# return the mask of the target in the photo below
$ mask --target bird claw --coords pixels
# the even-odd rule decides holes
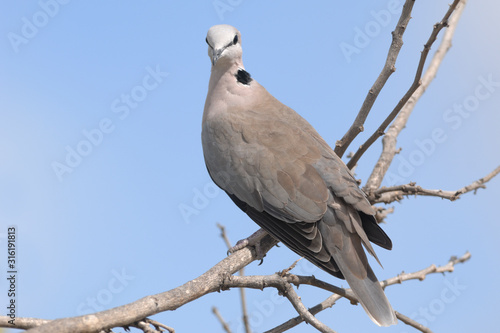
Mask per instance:
[[[261,265],[266,254],[262,249],[260,243],[263,233],[266,234],[265,230],[259,229],[259,230],[247,238],[238,241],[235,246],[231,248],[227,251],[228,255],[238,251],[246,247],[254,247],[256,254],[257,258],[255,259],[260,260],[259,266]]]
[[[249,237],[238,241],[235,246],[232,247],[227,251],[228,255],[238,251],[248,246],[249,245],[251,245],[249,240],[251,236]]]

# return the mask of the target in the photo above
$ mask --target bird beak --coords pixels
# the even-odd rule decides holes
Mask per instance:
[[[222,53],[224,49],[213,49],[212,52],[212,65],[215,66]]]

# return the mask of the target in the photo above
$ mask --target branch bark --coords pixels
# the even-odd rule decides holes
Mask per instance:
[[[384,287],[390,286],[396,284],[400,284],[405,281],[417,279],[421,281],[425,279],[426,276],[430,274],[450,272],[454,272],[454,266],[459,263],[463,263],[469,260],[472,255],[468,251],[461,258],[451,257],[448,263],[445,265],[438,267],[434,264],[422,270],[412,273],[402,273],[395,277],[382,281],[381,284]],[[338,288],[343,290],[344,296],[337,293],[333,294],[322,302],[309,309],[309,312],[314,315],[324,310],[333,306],[340,298],[345,297],[353,303],[358,301],[350,289],[346,289]],[[299,315],[264,333],[282,333],[300,324],[303,320]]]
[[[252,333],[251,328],[249,323],[247,306],[246,297],[246,292],[244,288],[240,288],[240,295],[242,311],[242,319],[244,324],[245,330],[246,333]],[[217,227],[219,228],[221,232],[221,236],[223,239],[229,251],[232,247],[231,243],[227,235],[226,230],[224,226],[218,223],[217,222]],[[244,267],[242,267],[239,271],[239,276],[244,276],[245,272]],[[219,320],[223,317],[218,317]]]
[[[420,331],[424,333],[432,333],[432,331],[428,328],[412,319],[396,311],[395,310],[396,316],[400,321],[401,321],[407,325],[411,326]]]
[[[382,140],[383,146],[383,150],[372,172],[365,185],[365,192],[379,188],[390,166],[395,155],[398,151],[396,147],[397,142],[397,138],[402,130],[406,125],[409,118],[416,104],[435,77],[440,66],[447,52],[452,47],[452,39],[462,13],[465,7],[466,0],[462,0],[457,6],[455,12],[448,21],[448,27],[444,34],[441,42],[422,78],[422,85],[417,89],[406,103],[385,135]]]
[[[371,191],[366,192],[368,198],[372,204],[379,203],[389,203],[402,200],[406,196],[412,195],[431,196],[438,197],[452,201],[459,199],[464,194],[469,192],[476,191],[480,188],[485,188],[485,184],[500,173],[500,166],[499,166],[484,177],[479,179],[474,182],[455,191],[446,191],[438,189],[425,189],[415,184],[417,183],[410,183],[405,185],[401,185],[388,187],[384,187]]]
[[[202,275],[174,289],[155,295],[145,297],[129,304],[93,314],[83,316],[54,320],[43,325],[32,328],[29,332],[38,333],[77,332],[87,333],[97,332],[115,327],[129,326],[145,318],[161,312],[177,309],[181,306],[209,293],[219,291],[224,279],[238,271],[253,261],[257,259],[257,255],[253,249],[244,248],[221,261]],[[270,236],[266,234],[260,240],[260,249],[266,254],[277,242]],[[7,317],[0,317],[1,323]]]
[[[380,92],[389,78],[391,74],[395,72],[395,63],[403,44],[403,40],[402,38],[411,17],[411,13],[415,0],[406,0],[400,17],[395,29],[392,33],[392,42],[383,69],[370,89],[353,123],[342,139],[336,142],[335,153],[340,157],[342,157],[348,147],[359,133],[363,132],[363,126],[369,113],[375,102]]]
[[[305,321],[309,323],[322,332],[334,332],[316,319],[314,315],[325,309],[333,306],[338,299],[344,297],[350,300],[352,304],[357,304],[357,299],[351,289],[346,289],[335,286],[311,276],[303,276],[277,273],[269,276],[232,276],[224,274],[215,279],[216,290],[226,290],[232,288],[243,288],[262,289],[272,287],[277,289],[281,295],[287,297],[300,315],[268,331],[274,333],[283,332]],[[183,288],[193,281],[186,284],[173,290],[160,294],[146,297],[136,302],[92,315],[50,321],[36,318],[16,318],[16,328],[27,329],[37,327],[44,332],[97,332],[107,330],[114,327],[133,326],[138,322],[143,322],[160,327],[167,328],[167,326],[157,323],[145,317],[135,321],[128,320],[120,323],[110,324],[112,320],[117,320],[111,316],[114,312],[119,311],[126,312],[127,316],[132,316],[128,311],[137,306],[141,301],[155,296],[159,306],[165,303],[167,295],[171,295],[183,287],[182,292],[189,294],[193,289]],[[433,265],[413,273],[402,273],[395,277],[380,282],[383,288],[396,284],[400,284],[405,281],[417,279],[421,281],[425,279],[427,275],[438,273],[453,272],[456,264],[468,261],[472,255],[467,251],[461,258],[452,257],[446,265],[440,266]],[[325,290],[334,293],[324,301],[308,310],[303,304],[291,284],[298,286],[302,284],[314,286]],[[208,279],[207,274],[228,261],[239,261],[241,265],[256,256],[249,249],[244,249],[225,259],[199,278],[204,280]],[[273,246],[275,242],[270,236],[266,236],[261,243],[267,249]],[[8,323],[9,317],[0,315],[0,327],[11,327]],[[98,327],[97,320],[109,319]],[[101,318],[104,313],[112,317]],[[232,265],[233,273],[237,271]],[[88,323],[85,325],[81,324],[82,321]],[[196,295],[195,299],[202,295]],[[167,329],[172,332],[172,328]]]
[[[43,319],[37,318],[25,318],[19,317],[15,319],[15,326],[13,326],[7,322],[11,319],[11,318],[7,316],[0,316],[0,327],[11,328],[22,329],[27,330],[36,327],[44,325],[52,321],[50,320]]]
[[[226,333],[232,333],[232,332],[229,326],[220,313],[217,308],[218,307],[214,307],[216,306],[212,307],[212,311],[217,318],[221,324],[223,328]]]
[[[366,142],[362,144],[347,164],[348,168],[352,169],[364,153],[380,136],[384,135],[385,130],[395,118],[406,103],[421,84],[421,79],[424,65],[431,47],[435,41],[439,33],[444,27],[448,26],[448,19],[456,8],[460,0],[454,0],[454,1],[440,23],[435,24],[432,32],[422,52],[413,83],[403,97],[398,103],[393,110],[374,133],[372,134]]]
[[[134,323],[130,326],[137,328],[141,330],[145,333],[161,333],[165,331],[165,330],[169,332],[170,333],[175,333],[175,330],[172,328],[163,324],[148,318],[145,318],[145,319],[138,322]],[[109,333],[109,329],[108,331],[104,331],[101,333]],[[127,325],[125,330],[127,331]],[[150,327],[153,326],[153,328]]]

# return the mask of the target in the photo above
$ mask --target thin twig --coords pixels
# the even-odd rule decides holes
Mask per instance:
[[[212,309],[212,311],[217,318],[221,324],[225,332],[229,333],[233,333],[232,332],[229,326],[220,313],[217,308],[218,307],[213,306]]]
[[[239,293],[240,291],[240,296],[242,311],[242,320],[244,324],[245,332],[246,333],[252,333],[249,321],[247,304],[246,299],[246,291],[244,288],[240,288]],[[221,232],[221,236],[226,244],[227,248],[231,250],[232,246],[231,243],[227,235],[226,231],[225,226],[221,225],[222,224],[217,223],[217,227],[219,228]],[[240,276],[244,276],[245,275],[245,271],[244,267],[239,270],[239,274]]]
[[[289,284],[288,284],[284,295],[291,303],[299,314],[306,322],[310,324],[314,327],[319,331],[323,333],[336,333],[336,332],[320,321],[312,314],[309,311],[304,305],[295,291],[293,287]]]
[[[169,327],[151,319],[147,318],[143,320],[142,320],[130,325],[130,327],[134,327],[139,329],[143,331],[145,333],[160,333],[164,332],[163,328],[164,329],[171,333],[175,333],[175,330],[171,327]],[[151,328],[152,325],[155,328]]]
[[[304,258],[302,257],[300,257],[300,258],[294,261],[294,263],[287,268],[280,272],[279,273],[282,277],[289,273],[292,269],[294,269],[298,262]]]
[[[408,325],[413,327],[418,330],[424,333],[433,333],[430,329],[421,324],[414,320],[396,311],[395,312],[396,316],[399,320]]]
[[[375,218],[377,222],[378,223],[382,223],[388,215],[393,213],[394,211],[394,207],[385,208],[385,207],[374,206],[375,210]]]
[[[232,246],[228,238],[226,233],[225,226],[221,225],[222,224],[216,223],[217,227],[219,228],[221,232],[221,236],[223,239],[228,249],[230,249]]]
[[[405,281],[418,279],[416,280],[423,281],[427,275],[437,273],[453,272],[455,265],[459,263],[463,263],[471,259],[471,253],[467,251],[463,256],[458,258],[454,256],[450,258],[449,262],[447,264],[440,266],[432,265],[426,268],[416,272],[412,273],[402,273],[395,277],[382,281],[381,284],[384,287],[396,284],[400,284]]]
[[[242,319],[244,324],[245,330],[246,333],[252,333],[249,321],[249,320],[246,297],[246,291],[244,288],[240,288],[240,295],[242,311]],[[244,268],[242,268],[239,272],[239,276],[244,276]]]
[[[411,13],[415,0],[406,0],[400,17],[395,29],[392,33],[392,42],[383,69],[370,89],[360,109],[356,118],[351,126],[342,139],[336,142],[335,153],[340,157],[342,157],[348,147],[358,134],[363,131],[363,126],[369,113],[372,108],[375,101],[391,74],[395,72],[395,63],[403,44],[402,38],[411,17]]]
[[[499,166],[495,169],[491,172],[491,173],[484,177],[480,179],[479,179],[471,184],[466,186],[456,192],[460,192],[459,196],[460,195],[471,191],[474,191],[479,188],[484,188],[483,184],[484,184],[489,181],[498,174],[500,173],[500,166]]]
[[[139,322],[133,324],[130,326],[137,328],[141,330],[145,333],[156,333],[159,332],[155,330],[148,325],[150,324],[148,324],[143,321],[139,321]]]
[[[165,325],[161,323],[156,321],[149,318],[146,318],[145,321],[146,322],[154,326],[156,330],[161,331],[161,327],[162,328],[166,330],[171,333],[175,333],[175,330],[171,327]]]
[[[431,47],[441,30],[448,25],[448,20],[460,1],[461,0],[455,0],[443,18],[439,23],[435,24],[432,32],[422,52],[413,83],[403,97],[398,103],[393,110],[374,133],[372,134],[366,142],[362,144],[347,164],[347,168],[352,168],[366,151],[379,137],[383,135],[385,130],[395,118],[402,108],[421,84],[421,79],[424,65]]]
[[[288,299],[294,307],[301,318],[321,332],[335,333],[311,314],[303,304],[291,284],[297,284],[297,279],[301,279],[301,281],[311,281],[307,279],[316,279],[313,277],[297,277],[293,275],[288,275],[283,277],[276,273],[276,274],[264,276],[234,276],[229,279],[225,279],[221,285],[221,290],[226,290],[232,288],[247,288],[263,290],[265,288],[276,288],[280,294]],[[338,289],[342,293],[344,289],[330,285],[319,280],[317,280],[316,284],[321,285],[323,283]],[[350,292],[348,297],[354,297],[352,292]]]
[[[424,189],[413,182],[408,184],[388,187],[382,187],[376,190],[367,192],[367,196],[371,203],[389,203],[402,200],[405,196],[414,195],[438,197],[452,201],[459,199],[463,194],[474,191],[474,193],[480,188],[486,188],[484,184],[500,173],[500,166],[499,166],[486,176],[477,180],[469,185],[455,191],[446,191],[438,189]]]
[[[445,265],[437,267],[432,265],[422,270],[412,273],[402,273],[395,277],[381,282],[382,287],[390,286],[396,284],[400,284],[405,281],[416,279],[422,281],[426,275],[438,273],[453,272],[456,264],[465,262],[470,259],[471,255],[468,251],[462,257],[458,258],[454,257],[450,258],[449,262]],[[335,293],[320,303],[309,309],[309,312],[314,315],[324,310],[333,306],[340,298],[345,297],[351,301],[352,304],[358,302],[351,289],[346,289],[335,287],[341,290],[341,293]],[[264,333],[282,333],[300,324],[303,320],[299,315]],[[313,283],[307,283],[303,280],[299,282],[306,284],[311,284],[326,290],[333,291],[329,288],[324,288],[330,284],[317,280],[309,279]],[[288,279],[291,276],[287,276]]]
[[[435,77],[440,66],[447,52],[451,47],[454,33],[466,4],[466,0],[462,0],[449,20],[447,25],[449,25],[444,34],[440,44],[422,78],[422,84],[413,94],[410,99],[406,103],[382,139],[383,146],[383,150],[372,172],[365,185],[365,190],[369,191],[380,187],[384,177],[388,170],[395,155],[400,151],[396,148],[397,138],[402,130],[406,125],[409,118],[417,102],[426,90]]]

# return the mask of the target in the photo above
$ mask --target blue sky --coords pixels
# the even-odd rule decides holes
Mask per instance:
[[[358,3],[233,1],[225,0],[194,3],[177,1],[121,2],[43,0],[39,2],[3,2],[0,7],[0,219],[1,247],[5,249],[7,226],[16,225],[18,230],[18,316],[50,319],[78,315],[129,303],[142,297],[171,289],[201,274],[225,257],[226,249],[215,223],[224,224],[233,243],[258,229],[211,181],[206,171],[201,148],[201,118],[211,69],[204,37],[210,26],[223,23],[234,25],[242,32],[245,68],[276,97],[307,118],[332,146],[347,130],[383,64],[398,16],[390,11],[404,2],[396,0]],[[395,309],[428,325],[434,331],[486,331],[498,326],[485,308],[496,308],[499,245],[496,208],[500,194],[500,179],[494,179],[486,188],[452,203],[436,198],[409,198],[392,205],[396,208],[383,227],[394,241],[393,251],[377,250],[385,269],[373,265],[380,280],[436,264],[445,264],[450,256],[472,252],[472,261],[456,267],[454,274],[429,276],[424,282],[413,281],[389,288],[386,292]],[[433,83],[418,104],[397,144],[404,148],[389,171],[397,184],[413,181],[426,188],[457,189],[489,173],[499,164],[500,70],[498,63],[499,4],[492,0],[468,3],[451,48]],[[363,133],[351,147],[361,145],[403,95],[412,80],[420,52],[433,26],[448,8],[448,1],[416,2],[396,69],[371,112]],[[216,305],[235,332],[241,332],[239,293],[235,290],[206,296],[173,312],[159,314],[153,318],[181,331],[222,330],[210,309]],[[293,308],[272,290],[248,291],[250,315],[255,331],[270,329],[295,315]],[[414,332],[404,324],[385,329],[374,326],[360,307],[352,307],[345,300],[320,314],[319,318],[338,332]],[[272,249],[261,266],[251,263],[247,274],[270,274],[289,266],[298,257],[284,247]],[[379,141],[361,158],[356,177],[366,180],[382,146]],[[295,272],[313,275],[344,287],[346,282],[331,277],[302,260]],[[327,293],[303,286],[298,290],[307,307],[326,299]],[[7,304],[7,286],[4,278],[0,284],[0,304]],[[347,44],[357,48],[357,53],[346,55],[340,47]],[[303,324],[291,332],[307,332],[313,329]],[[368,35],[360,41],[359,30]],[[5,253],[0,259],[4,271]],[[437,129],[440,140],[432,136]]]

